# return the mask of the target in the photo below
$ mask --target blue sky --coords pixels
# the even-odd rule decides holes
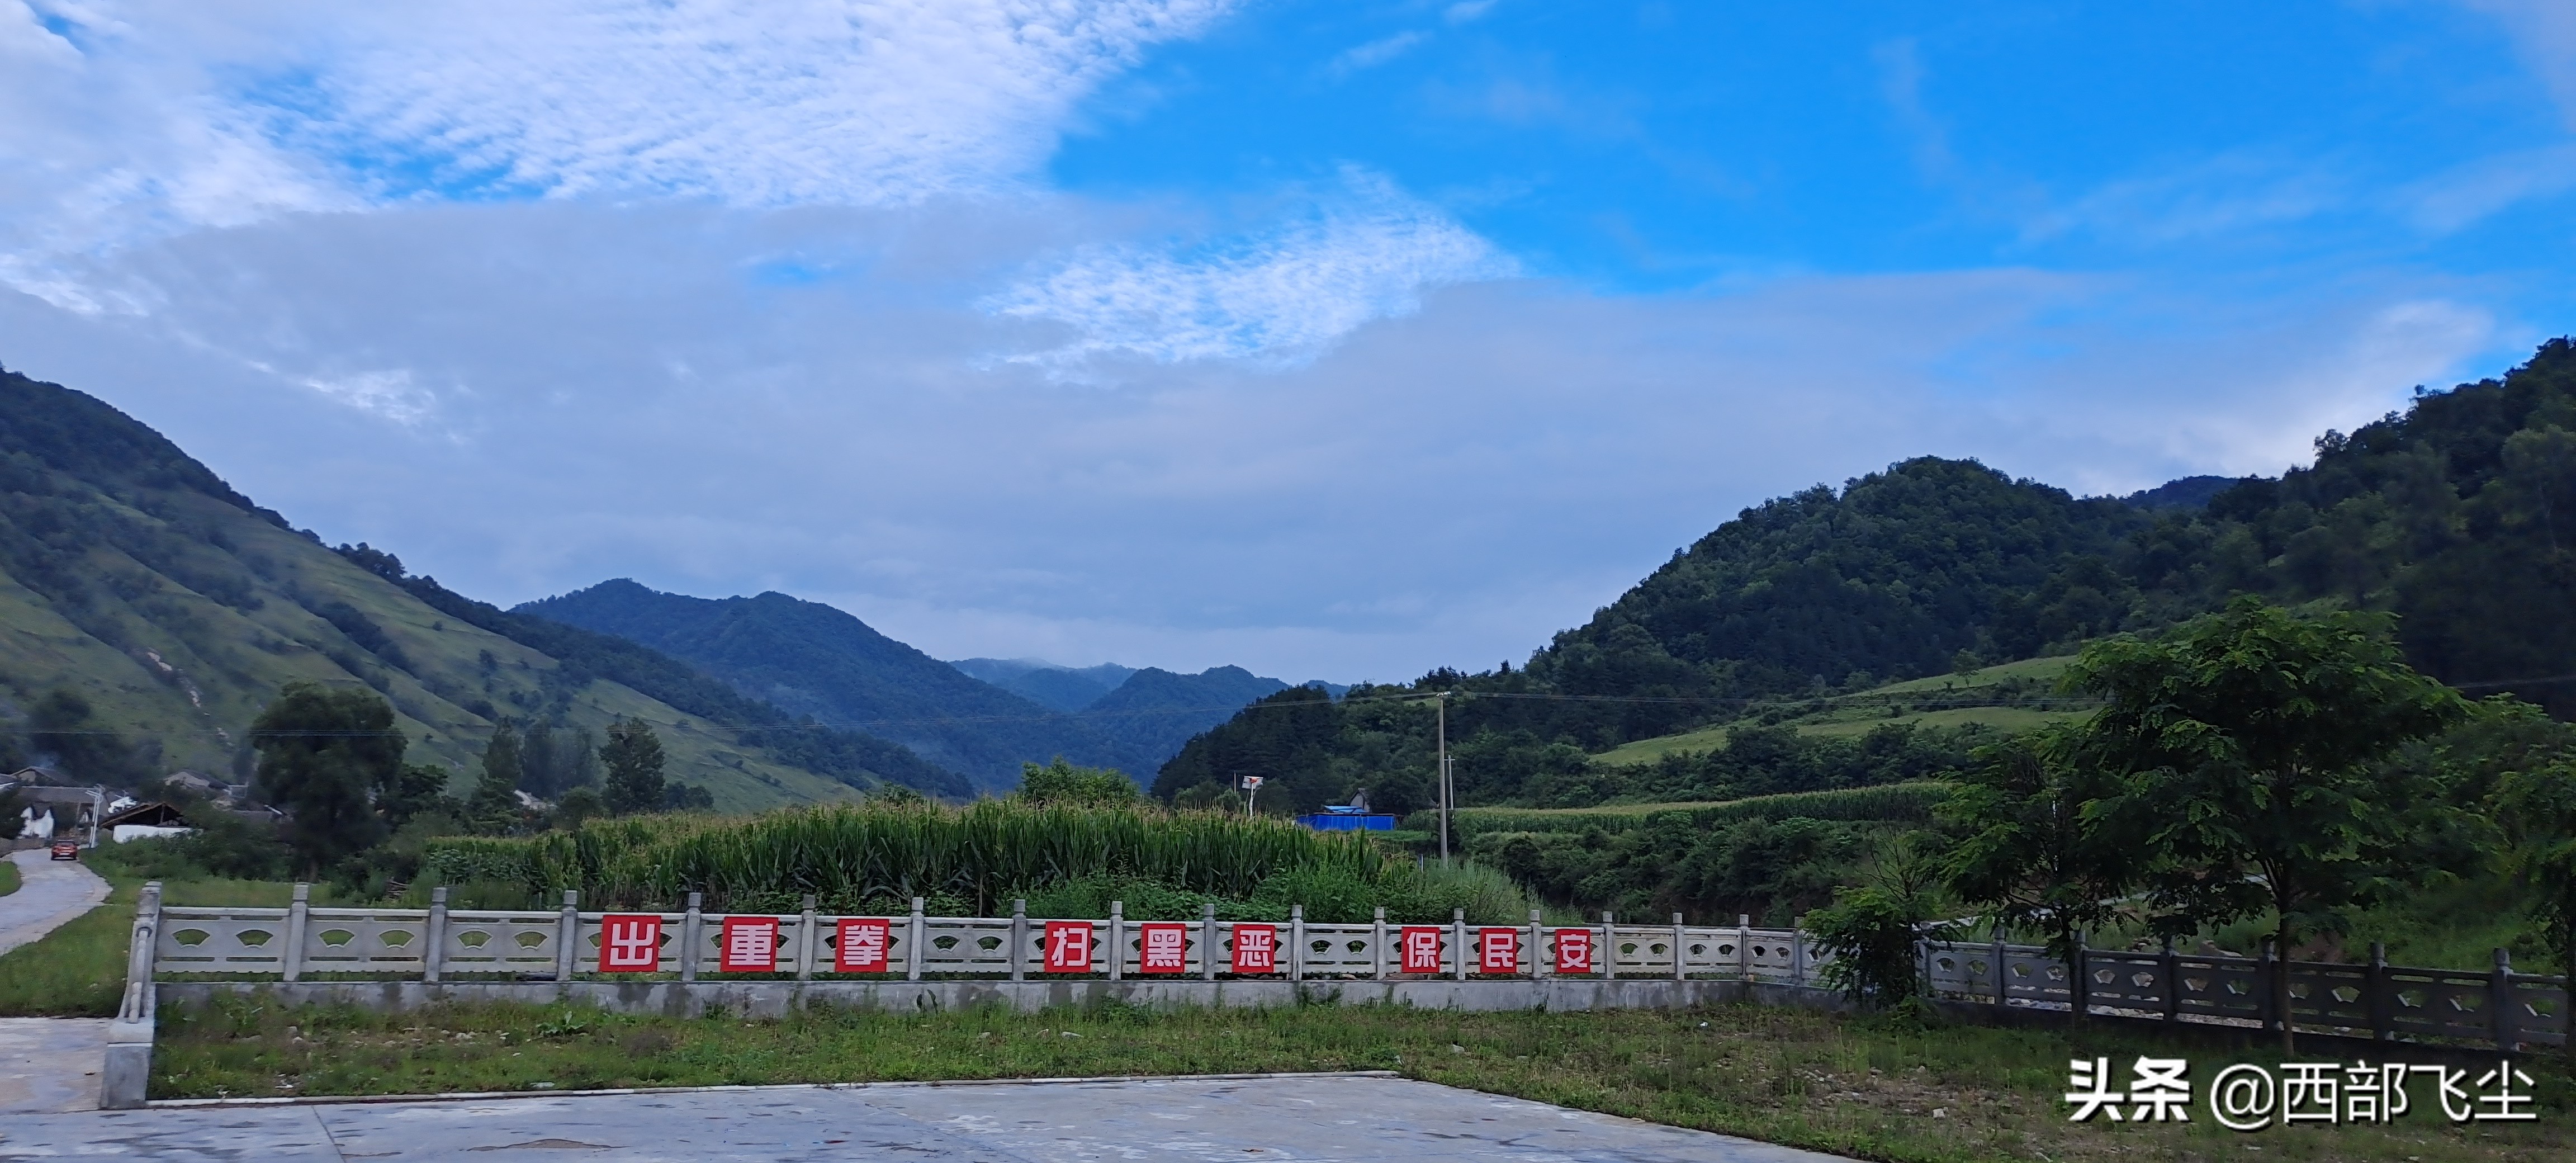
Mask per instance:
[[[2412,0],[2150,5],[1999,3],[1796,5],[980,0],[752,5],[725,0],[339,3],[0,0],[0,364],[91,391],[163,429],[257,498],[335,540],[370,540],[473,595],[511,603],[617,576],[706,596],[774,588],[838,604],[939,656],[1018,655],[1356,680],[1519,658],[1743,505],[1923,453],[1964,456],[2084,492],[2126,491],[2192,472],[2279,472],[2318,434],[2398,407],[2411,387],[2494,374],[2576,323],[2576,6],[2545,0]]]

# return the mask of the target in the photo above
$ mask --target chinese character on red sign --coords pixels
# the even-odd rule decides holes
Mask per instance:
[[[1559,974],[1588,974],[1594,972],[1593,957],[1594,935],[1590,929],[1557,929],[1555,933],[1556,953],[1554,971]]]
[[[889,971],[889,958],[891,922],[886,919],[845,918],[839,922],[835,965],[836,971],[845,973],[884,972]]]
[[[1044,949],[1044,971],[1053,973],[1064,972],[1089,972],[1092,968],[1093,954],[1092,943],[1093,935],[1090,923],[1078,921],[1051,921],[1046,923]]]
[[[1186,970],[1186,926],[1178,923],[1145,923],[1141,927],[1139,972],[1154,974],[1176,974]]]
[[[662,920],[658,915],[612,915],[603,916],[599,952],[598,971],[605,973],[632,972],[655,972],[659,967]]]
[[[1239,924],[1233,930],[1232,971],[1238,974],[1266,974],[1276,972],[1277,927],[1271,925]]]
[[[1436,973],[1441,971],[1441,932],[1439,928],[1429,926],[1409,927],[1401,929],[1401,973]]]
[[[1510,974],[1517,970],[1517,944],[1518,930],[1510,928],[1486,928],[1479,930],[1478,943],[1481,972],[1489,974]]]
[[[728,973],[776,972],[779,925],[774,917],[727,917],[722,924],[720,971]]]

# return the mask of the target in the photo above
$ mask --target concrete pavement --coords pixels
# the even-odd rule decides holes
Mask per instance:
[[[0,896],[0,954],[37,939],[106,901],[110,885],[78,862],[53,862],[42,848],[10,853],[10,859],[18,866],[22,883],[18,891]]]
[[[154,1107],[145,1110],[16,1116],[0,1121],[0,1161],[64,1157],[275,1161],[601,1159],[710,1163],[900,1157],[924,1163],[1212,1163],[1218,1160],[1314,1163],[1572,1163],[1848,1163],[1829,1156],[1396,1078],[1337,1076],[746,1088],[394,1102]]]

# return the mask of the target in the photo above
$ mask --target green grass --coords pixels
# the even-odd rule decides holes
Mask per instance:
[[[1963,674],[1941,675],[1883,685],[1855,695],[1837,707],[1785,723],[1802,734],[1825,736],[1857,736],[1884,725],[1945,729],[1979,724],[2012,734],[2079,717],[2086,712],[2045,710],[2011,706],[1951,708],[1886,715],[1889,698],[1965,695],[2010,682],[2026,688],[2052,686],[2072,662],[2072,657],[2046,657],[2001,664]],[[1731,727],[1721,726],[1633,741],[1593,756],[1596,762],[1619,765],[1655,763],[1668,754],[1711,751],[1725,748]]]
[[[22,882],[21,874],[16,864],[12,861],[0,859],[0,896],[5,896],[18,890]]]
[[[1453,814],[1453,831],[1461,836],[1513,831],[1565,831],[1599,827],[1612,831],[1636,826],[1671,812],[1687,814],[1694,826],[1707,827],[1752,818],[1776,820],[1798,817],[1827,820],[1927,822],[1933,806],[1949,794],[1949,784],[1934,779],[1886,785],[1767,795],[1722,801],[1613,805],[1551,809],[1493,807],[1457,809]]]
[[[2310,1127],[2240,1136],[2214,1126],[2202,1105],[2190,1124],[2071,1124],[2062,1100],[2069,1058],[2103,1055],[2122,1063],[2142,1053],[2191,1058],[2196,1085],[2239,1056],[2135,1033],[1919,1026],[1788,1009],[1729,1005],[1684,1012],[1496,1013],[1320,1006],[1259,1010],[1064,1008],[1023,1015],[991,1008],[923,1014],[821,1009],[774,1021],[617,1016],[586,1009],[478,1006],[384,1015],[346,1008],[290,1010],[255,997],[226,999],[198,1012],[165,1011],[151,1086],[155,1098],[376,1094],[651,1086],[1385,1069],[1428,1081],[1883,1161],[2279,1159],[2430,1163],[2565,1160],[2574,1151],[2565,1074],[2544,1065],[2540,1122],[2457,1127],[2438,1116],[2421,1080],[2415,1115],[2390,1127]]]
[[[40,940],[0,955],[0,1017],[106,1017],[116,1013],[125,981],[126,958],[140,880],[110,874],[111,894],[106,903],[63,925]],[[282,907],[291,901],[292,885],[274,882],[205,879],[164,882],[164,904]],[[328,902],[328,888],[316,886],[316,903]]]

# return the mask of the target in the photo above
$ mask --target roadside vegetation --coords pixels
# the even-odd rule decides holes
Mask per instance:
[[[14,861],[0,859],[0,897],[17,891],[22,882],[20,873]]]
[[[2564,1160],[2576,1147],[2567,1077],[2537,1062],[2542,1118],[2537,1123],[2451,1125],[2422,1093],[2411,1116],[2384,1127],[2301,1127],[2247,1135],[2220,1130],[2200,1107],[2189,1124],[2069,1123],[2063,1096],[2071,1057],[2187,1056],[2201,1084],[2231,1061],[2275,1062],[2279,1058],[2106,1029],[2080,1032],[1959,1027],[1751,1006],[1665,1011],[1489,1013],[1323,1005],[1260,1010],[1152,1009],[1113,1005],[1019,1014],[992,1008],[922,1014],[823,1008],[776,1020],[609,1015],[589,1008],[476,1006],[387,1015],[345,1008],[288,1009],[248,996],[187,1013],[165,1011],[151,1087],[154,1098],[568,1090],[613,1087],[1385,1069],[1432,1082],[1870,1159],[1895,1161],[2280,1159],[2399,1163]]]

